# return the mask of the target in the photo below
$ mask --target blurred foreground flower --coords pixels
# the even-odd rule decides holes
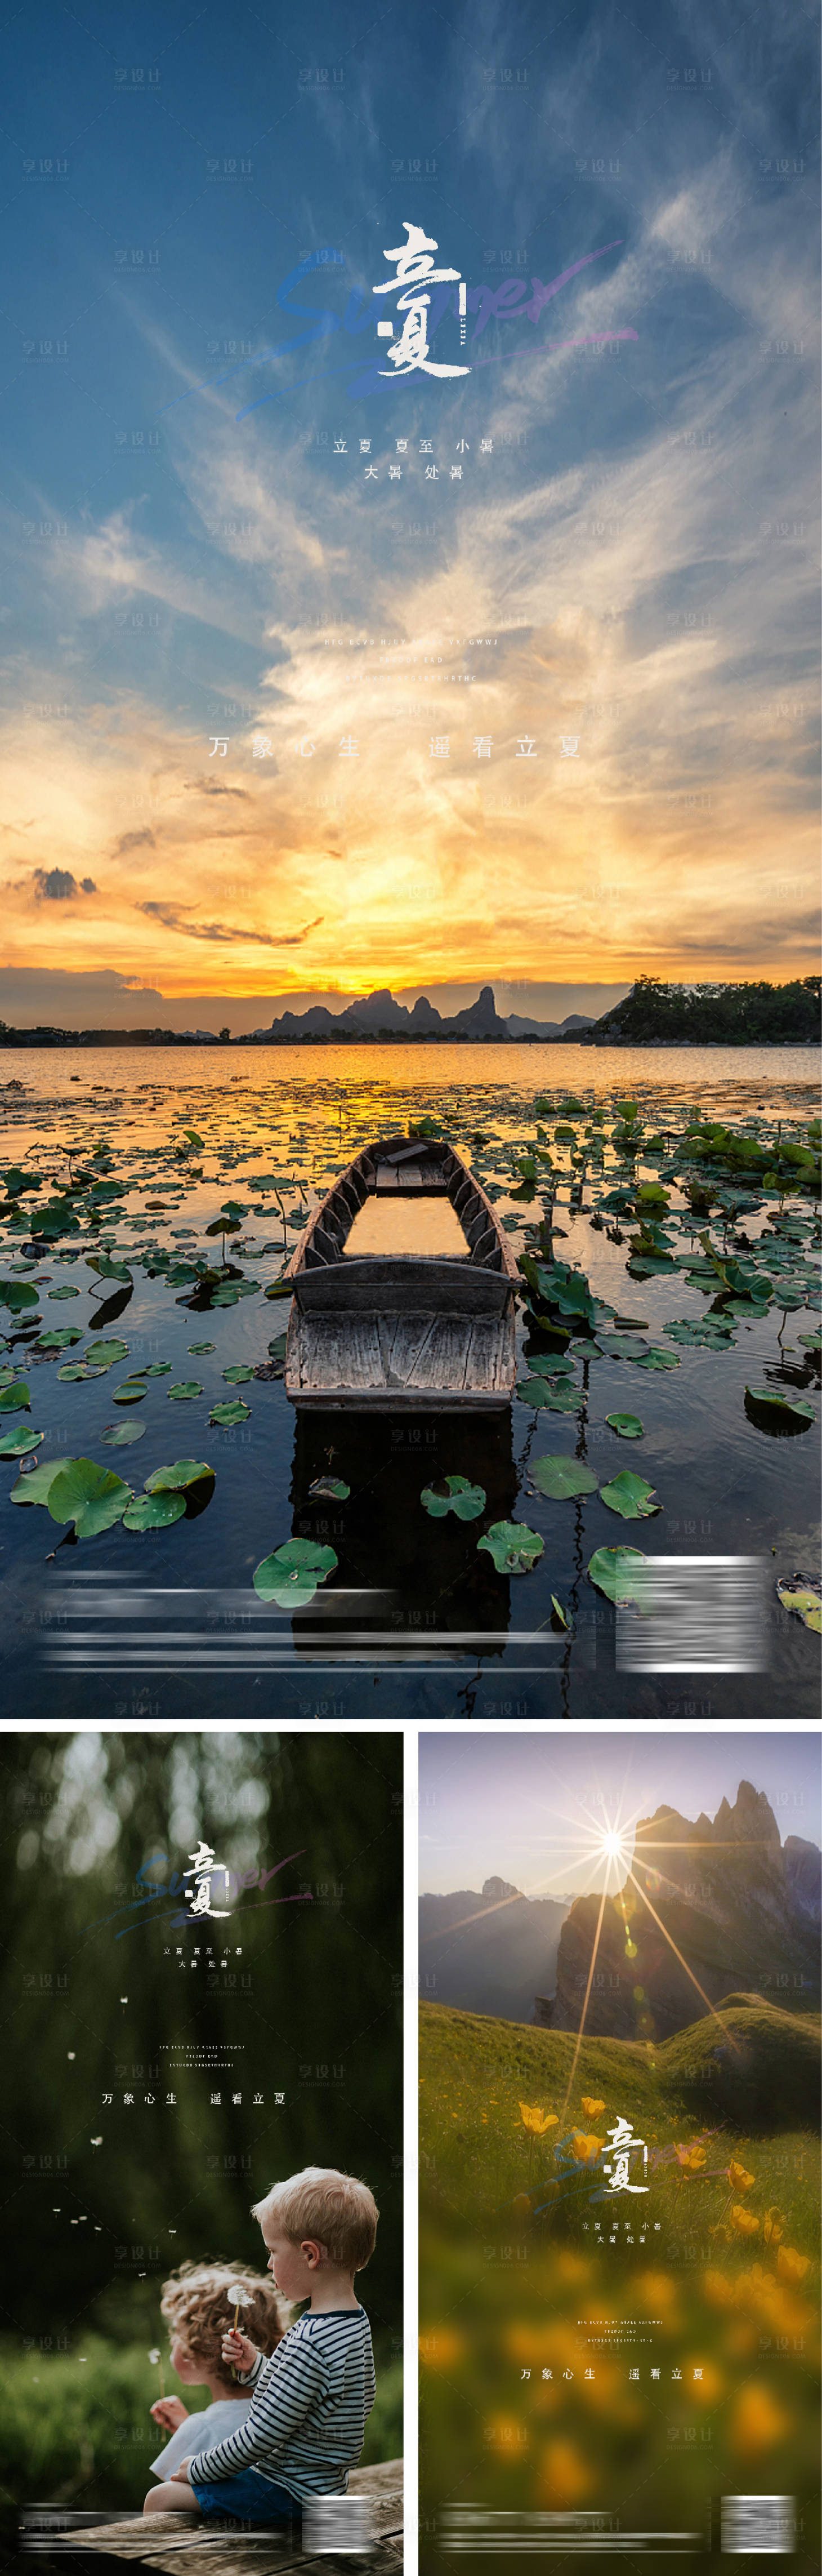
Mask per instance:
[[[571,2147],[574,2159],[579,2165],[588,2166],[594,2163],[603,2150],[605,2141],[594,2135],[587,2135],[579,2131],[574,2131],[571,2140]]]
[[[530,2215],[532,2207],[531,2197],[525,2193],[516,2194],[511,2206],[518,2216]]]
[[[791,2432],[790,2419],[777,2404],[767,2383],[752,2381],[740,2393],[731,2418],[730,2435],[733,2448],[745,2457],[754,2457],[762,2449],[771,2447]]]
[[[599,2116],[605,2108],[605,2100],[589,2097],[582,2097],[581,2107],[587,2119],[593,2119]]]
[[[727,2169],[727,2178],[733,2190],[744,2195],[748,2193],[754,2186],[755,2176],[747,2172],[741,2164],[732,2160]]]
[[[720,2271],[709,2267],[702,2275],[702,2285],[703,2293],[710,2305],[721,2309],[731,2307],[734,2302],[734,2284]]]
[[[465,2349],[463,2337],[451,2328],[433,2329],[419,2338],[419,2355],[421,2363],[433,2368],[442,2369],[451,2367],[461,2359]]]
[[[519,2108],[523,2125],[528,2133],[537,2136],[543,2136],[551,2126],[558,2125],[558,2115],[547,2113],[539,2106],[529,2106],[520,2101]]]
[[[551,2509],[574,2508],[584,2496],[591,2494],[593,2484],[591,2468],[577,2447],[570,2441],[558,2437],[547,2444],[541,2459],[538,2492],[539,2502]]]
[[[696,2142],[689,2145],[675,2145],[675,2153],[680,2170],[684,2173],[694,2175],[703,2169],[706,2163],[706,2150]]]
[[[746,2237],[751,2237],[759,2232],[760,2220],[744,2210],[741,2204],[735,2204],[730,2210],[730,2220],[737,2233]]]
[[[804,2280],[810,2267],[810,2258],[801,2256],[795,2248],[780,2246],[777,2255],[777,2272],[782,2279],[794,2284],[799,2284]]]

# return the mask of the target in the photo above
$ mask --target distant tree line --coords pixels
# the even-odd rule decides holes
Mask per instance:
[[[677,985],[647,974],[638,977],[629,995],[598,1021],[592,1034],[595,1041],[617,1038],[640,1044],[657,1040],[700,1043],[798,1043],[819,1040],[822,978],[814,974],[777,986],[761,981],[745,983]]]

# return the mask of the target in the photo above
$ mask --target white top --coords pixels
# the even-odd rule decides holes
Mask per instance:
[[[238,2391],[237,2397],[213,2402],[202,2412],[190,2414],[171,2436],[167,2444],[150,2464],[152,2471],[163,2480],[170,2478],[184,2459],[211,2448],[237,2430],[249,2411],[253,2391],[249,2387]]]

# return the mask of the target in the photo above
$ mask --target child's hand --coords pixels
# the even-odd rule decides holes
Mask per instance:
[[[247,2375],[258,2358],[258,2350],[249,2339],[235,2328],[227,2331],[223,2338],[221,2347],[223,2360]]]
[[[164,2430],[174,2432],[188,2417],[188,2410],[177,2396],[172,2395],[156,2401],[150,2408],[150,2413],[154,2421]]]
[[[191,2463],[191,2457],[182,2462],[179,2466],[172,2474],[172,2478],[180,2482],[189,2482],[187,2474]]]

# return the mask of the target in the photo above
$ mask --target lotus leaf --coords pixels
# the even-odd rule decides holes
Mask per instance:
[[[783,1578],[777,1582],[776,1589],[779,1600],[786,1609],[798,1616],[806,1627],[818,1633],[822,1632],[822,1592],[819,1585],[798,1574],[789,1580]]]
[[[229,1367],[222,1372],[223,1379],[228,1383],[236,1385],[248,1382],[253,1379],[254,1373],[253,1366],[245,1364],[236,1364]]]
[[[441,1482],[447,1489],[446,1493],[438,1492],[431,1486],[422,1490],[420,1498],[423,1507],[431,1518],[441,1519],[451,1511],[459,1521],[470,1522],[481,1516],[486,1504],[486,1491],[461,1475],[451,1474],[442,1477]]]
[[[209,1418],[210,1424],[222,1427],[231,1427],[250,1418],[250,1407],[238,1398],[231,1402],[220,1403],[212,1408]]]
[[[594,1473],[581,1462],[565,1454],[541,1456],[530,1464],[529,1473],[541,1493],[551,1499],[576,1499],[583,1495],[596,1491],[598,1479]]]
[[[186,1506],[184,1494],[176,1491],[161,1491],[151,1493],[145,1492],[131,1501],[123,1514],[123,1527],[139,1531],[169,1526],[185,1515]]]
[[[632,1413],[613,1413],[606,1417],[607,1424],[621,1437],[629,1439],[636,1439],[644,1436],[644,1429],[640,1419]]]
[[[0,1413],[4,1414],[26,1410],[30,1410],[30,1392],[26,1380],[19,1378],[0,1388]]]
[[[653,1489],[646,1480],[630,1471],[625,1470],[600,1488],[600,1498],[607,1508],[625,1519],[632,1519],[653,1516],[662,1508],[653,1498]]]
[[[39,1334],[36,1346],[38,1350],[71,1348],[83,1339],[82,1329],[78,1327],[67,1327],[65,1328],[51,1328]]]
[[[213,1479],[215,1471],[207,1461],[179,1460],[172,1465],[160,1467],[151,1474],[145,1483],[145,1489],[148,1493],[183,1490],[207,1479]]]
[[[530,1404],[536,1409],[544,1408],[569,1413],[580,1410],[584,1401],[583,1390],[562,1380],[554,1383],[539,1374],[517,1383],[516,1391],[521,1400]]]
[[[17,1457],[26,1454],[38,1445],[45,1435],[43,1431],[37,1431],[29,1428],[19,1429],[0,1431],[0,1457]]]
[[[649,1561],[641,1551],[628,1547],[601,1547],[594,1552],[587,1569],[589,1580],[607,1597],[618,1606],[642,1602],[645,1598],[643,1571]]]
[[[58,1369],[57,1374],[58,1380],[62,1382],[77,1382],[86,1381],[95,1377],[100,1377],[106,1373],[105,1369],[95,1370],[88,1369],[82,1357],[66,1364]]]
[[[810,1333],[803,1333],[798,1336],[800,1344],[813,1351],[822,1351],[822,1331],[817,1330]]]
[[[779,1415],[792,1417],[804,1428],[816,1419],[815,1407],[810,1401],[793,1395],[789,1397],[772,1388],[753,1388],[746,1386],[745,1397],[754,1406],[772,1411]]]
[[[145,1436],[146,1427],[145,1423],[128,1422],[121,1424],[107,1426],[100,1436],[104,1445],[123,1446],[132,1445]]]
[[[342,1501],[349,1499],[351,1489],[344,1481],[328,1475],[316,1478],[309,1486],[307,1499],[311,1501],[324,1499]]]
[[[132,1489],[112,1471],[107,1470],[85,1457],[67,1461],[60,1467],[49,1489],[47,1500],[50,1514],[57,1522],[73,1522],[78,1539],[97,1535],[120,1521],[131,1498]]]
[[[204,1393],[201,1382],[196,1381],[181,1381],[173,1385],[167,1392],[168,1400],[192,1400]]]
[[[119,1337],[95,1341],[88,1345],[84,1355],[85,1361],[92,1366],[107,1368],[117,1363],[128,1355],[128,1344]]]
[[[543,1538],[523,1524],[498,1521],[477,1541],[478,1551],[489,1552],[498,1572],[505,1574],[523,1575],[529,1572],[544,1552]]]
[[[148,1364],[139,1370],[135,1370],[133,1374],[148,1379],[158,1378],[170,1373],[172,1364],[168,1362]]]
[[[144,1399],[147,1391],[142,1381],[127,1380],[112,1391],[112,1400],[115,1404],[124,1406],[134,1404]]]
[[[102,1278],[109,1278],[133,1284],[131,1271],[126,1264],[111,1261],[106,1253],[95,1256],[87,1256],[87,1265]]]
[[[564,1609],[556,1596],[552,1593],[551,1597],[552,1611],[552,1626],[558,1626],[562,1631],[572,1634],[571,1624]]]
[[[61,1461],[53,1459],[40,1460],[28,1473],[21,1472],[16,1484],[11,1488],[10,1500],[19,1504],[46,1504],[51,1483],[60,1471]]]
[[[202,1341],[188,1346],[190,1355],[199,1356],[205,1355],[214,1352],[216,1345],[211,1341]]]
[[[0,1305],[4,1305],[13,1313],[19,1313],[39,1305],[38,1291],[25,1282],[16,1280],[0,1280]]]
[[[649,1371],[665,1371],[680,1365],[678,1354],[650,1345],[639,1351],[626,1352],[624,1356],[638,1365]]]
[[[326,1581],[337,1565],[338,1559],[334,1548],[299,1539],[292,1539],[273,1552],[256,1567],[252,1580],[255,1590],[262,1601],[273,1602],[285,1609],[304,1607],[313,1598],[320,1584]]]

